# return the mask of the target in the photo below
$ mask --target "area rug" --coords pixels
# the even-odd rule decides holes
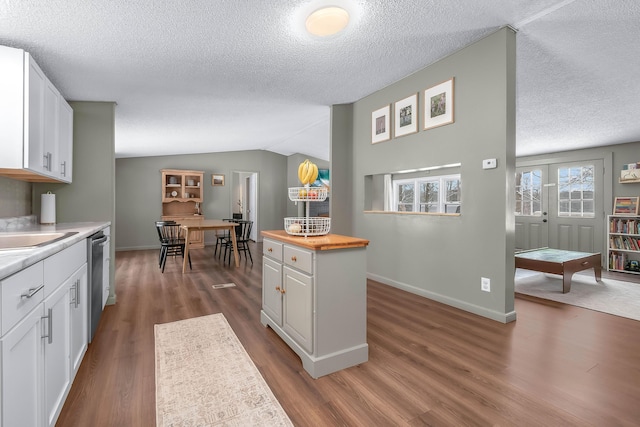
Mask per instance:
[[[291,426],[291,421],[271,391],[228,323],[223,314],[215,314],[174,322],[155,325],[156,389],[156,426]]]
[[[548,274],[517,269],[515,279],[515,292],[528,295],[611,314],[636,320],[640,320],[640,284],[603,278],[601,282],[596,281],[592,271],[588,274],[573,274],[571,289],[567,294],[562,294],[562,277],[558,275]]]

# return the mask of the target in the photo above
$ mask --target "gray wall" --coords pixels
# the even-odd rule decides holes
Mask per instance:
[[[9,217],[14,217],[31,215],[32,208],[31,203],[32,185],[31,183],[3,177],[0,177],[0,218]]]
[[[282,229],[287,207],[287,157],[266,151],[243,151],[184,155],[147,157],[135,158],[121,158],[116,160],[116,217],[118,221],[117,250],[157,248],[159,244],[154,222],[160,219],[162,214],[161,191],[161,169],[177,169],[200,170],[205,172],[202,211],[205,217],[211,219],[229,218],[234,209],[230,179],[232,171],[250,171],[258,173],[259,198],[258,203],[258,237],[261,230]],[[225,174],[225,186],[211,187],[211,173]],[[209,242],[213,241],[213,232],[205,232],[205,240]]]
[[[111,246],[111,259],[114,260],[115,247],[117,243],[117,233],[115,207],[115,102],[69,102],[74,111],[73,136],[73,183],[67,184],[33,183],[33,213],[40,215],[40,194],[50,191],[56,194],[56,223],[67,222],[110,221],[112,241]],[[110,270],[111,292],[108,303],[115,303],[114,261]]]
[[[334,105],[331,110],[331,150],[330,154],[331,162],[331,230],[334,234],[354,235],[354,229],[353,225],[354,213],[353,193],[355,186],[352,178],[353,150],[353,104],[346,105]]]
[[[367,252],[367,270],[370,278],[503,322],[514,321],[514,212],[515,129],[515,35],[510,29],[502,29],[480,41],[406,78],[355,103],[353,107],[353,167],[351,173],[352,188],[353,234],[371,240]],[[461,162],[462,196],[462,216],[438,216],[364,213],[364,176],[373,174],[452,163]],[[371,145],[371,111],[419,92],[419,129],[423,128],[423,90],[455,76],[455,123]],[[497,158],[498,169],[482,170],[482,159]],[[491,293],[481,291],[481,277],[491,278]],[[348,184],[334,178],[334,186]]]

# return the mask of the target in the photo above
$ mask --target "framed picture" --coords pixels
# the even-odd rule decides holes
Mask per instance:
[[[424,91],[424,130],[453,123],[454,121],[454,77],[448,80],[430,88]]]
[[[212,174],[212,186],[224,186],[224,175],[220,174]]]
[[[414,94],[402,100],[396,102],[394,106],[394,137],[402,136],[418,132],[418,94]]]
[[[639,197],[616,197],[614,203],[613,214],[632,215],[638,215],[638,209]]]
[[[390,128],[390,105],[386,105],[372,113],[372,136],[371,143],[373,144],[389,140],[391,135]]]

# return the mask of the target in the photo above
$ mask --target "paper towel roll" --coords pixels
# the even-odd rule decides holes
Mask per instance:
[[[55,224],[56,220],[56,214],[55,195],[49,192],[41,195],[41,211],[40,224]]]

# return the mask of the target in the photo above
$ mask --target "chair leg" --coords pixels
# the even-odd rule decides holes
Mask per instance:
[[[161,264],[161,270],[163,274],[166,262],[167,256],[168,248],[165,247],[164,250],[162,259]]]
[[[251,253],[250,249],[248,245],[248,242],[246,246],[246,250],[248,253],[249,257],[251,261],[252,266],[253,264],[253,262]]]

